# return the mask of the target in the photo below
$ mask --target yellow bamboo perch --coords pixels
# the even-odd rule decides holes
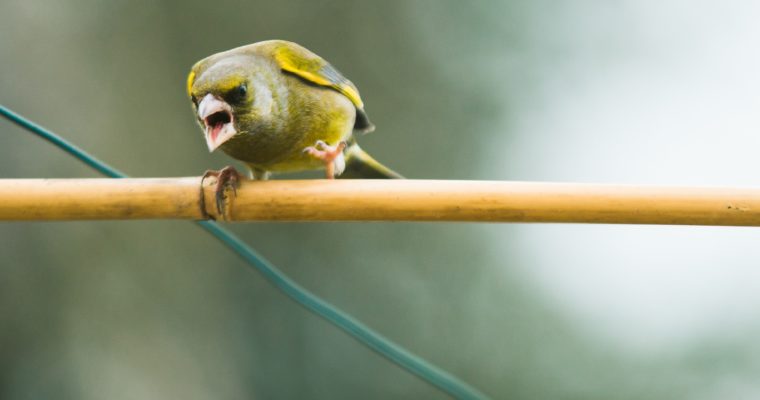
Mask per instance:
[[[277,180],[261,182],[243,181],[235,196],[228,196],[225,215],[219,215],[214,198],[214,178],[207,179],[202,186],[200,177],[187,178],[137,179],[0,179],[0,220],[81,220],[104,219],[203,219],[207,217],[232,221],[450,221],[595,223],[760,226],[760,188],[675,187],[591,184],[469,181],[395,180]]]

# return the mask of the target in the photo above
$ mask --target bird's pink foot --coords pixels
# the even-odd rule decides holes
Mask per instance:
[[[327,179],[334,179],[335,175],[340,175],[343,171],[345,167],[345,161],[343,151],[347,146],[346,142],[342,141],[335,146],[331,146],[319,139],[314,146],[305,147],[304,152],[320,160],[325,164],[326,176]]]
[[[236,196],[236,190],[239,185],[240,180],[242,179],[240,174],[233,166],[227,166],[218,171],[212,170],[207,170],[202,177],[202,181],[211,176],[215,177],[217,181],[215,189],[215,197],[217,210],[219,215],[224,216],[225,214],[225,193],[228,188],[232,190],[232,195]]]

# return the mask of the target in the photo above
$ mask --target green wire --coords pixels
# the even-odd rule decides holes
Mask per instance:
[[[366,346],[403,368],[442,390],[456,399],[486,399],[485,395],[461,380],[404,349],[344,312],[305,289],[260,255],[236,236],[212,221],[195,221],[201,227],[221,241],[258,271],[271,283],[296,302],[339,328]],[[103,162],[52,132],[14,112],[0,104],[0,114],[12,122],[50,142],[106,176],[113,178],[125,178],[127,175]]]

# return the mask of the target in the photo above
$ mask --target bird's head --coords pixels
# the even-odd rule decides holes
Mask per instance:
[[[209,151],[213,151],[236,135],[242,133],[240,121],[249,117],[252,111],[253,97],[250,74],[243,60],[233,58],[219,61],[209,65],[196,64],[188,77],[187,88],[188,94],[192,100],[198,121],[204,132],[206,141]]]

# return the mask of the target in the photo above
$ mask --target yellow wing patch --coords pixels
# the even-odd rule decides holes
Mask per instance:
[[[363,103],[355,86],[331,65],[319,56],[300,46],[296,47],[291,44],[278,46],[274,52],[274,56],[281,69],[321,86],[329,87],[341,93],[351,100],[357,109],[363,109]]]

